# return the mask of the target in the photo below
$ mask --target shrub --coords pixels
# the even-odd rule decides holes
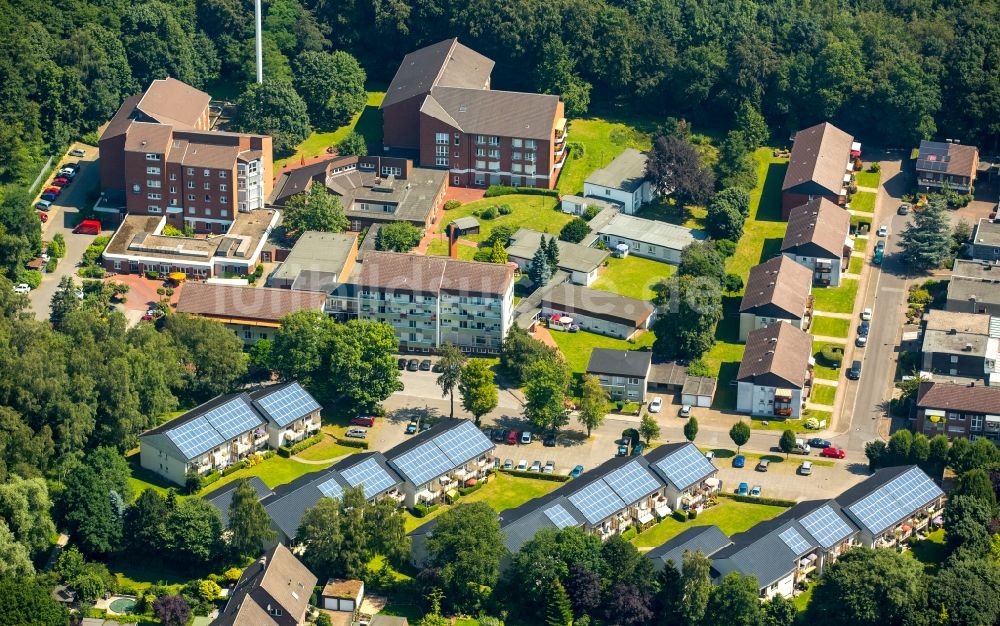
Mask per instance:
[[[184,236],[184,232],[170,224],[166,224],[161,232],[165,236],[175,237],[179,237]]]
[[[46,273],[50,273],[54,272],[57,268],[58,258],[54,257],[50,257],[46,263],[45,268]]]
[[[48,247],[48,254],[57,258],[64,258],[66,251],[66,246],[65,239],[62,233],[58,233],[54,235]]]
[[[497,210],[500,215],[510,215],[513,211],[509,204],[502,204],[497,206]]]
[[[99,279],[104,277],[106,272],[103,266],[93,265],[80,268],[77,274],[83,278],[90,278]]]
[[[291,446],[281,446],[278,450],[278,454],[283,457],[288,458],[312,446],[317,444],[323,440],[325,436],[322,432],[297,443]]]
[[[367,450],[369,447],[369,443],[366,441],[354,439],[336,437],[335,439],[338,444],[347,447],[362,449]]]
[[[877,173],[881,171],[881,167],[879,162],[872,162],[868,169],[868,172],[873,173]]]
[[[443,206],[444,210],[448,211],[456,209],[462,206],[462,203],[458,200],[452,199],[454,200],[449,200],[445,202]]]
[[[711,376],[711,371],[708,365],[700,358],[691,361],[688,367],[688,376],[703,377]]]
[[[486,263],[491,262],[492,256],[492,248],[485,248],[478,248],[473,257],[474,261]]]
[[[541,195],[545,196],[558,197],[558,191],[545,188],[525,187],[516,187],[496,185],[491,185],[484,194],[484,197],[492,197],[504,195],[518,194],[531,195]]]
[[[715,241],[715,248],[719,254],[726,258],[732,257],[736,250],[736,244],[734,241],[727,239],[720,239]]]
[[[458,489],[458,493],[462,496],[465,496],[474,492],[480,489],[486,483],[482,482],[477,482],[476,484],[469,487],[463,487]]]
[[[638,532],[635,526],[632,526],[624,531],[622,534],[622,540],[629,541],[637,536]]]
[[[208,473],[202,477],[201,484],[201,488],[204,488],[220,480],[222,476],[220,472],[216,470],[213,470]]]
[[[583,219],[589,221],[599,214],[601,209],[595,205],[588,205],[584,211],[582,215]]]
[[[223,573],[224,579],[228,582],[234,583],[238,581],[242,573],[240,569],[236,567],[232,567],[228,569]]]
[[[557,474],[547,474],[539,472],[532,472],[513,469],[501,469],[500,472],[513,476],[558,482],[565,482],[569,480],[569,476]]]
[[[159,279],[160,275],[161,274],[157,271],[153,271],[151,270],[146,272],[146,277],[151,280],[155,280]]]
[[[168,296],[169,297],[173,295],[174,295],[175,291],[173,288],[165,288],[164,291],[164,295]]]
[[[798,502],[788,500],[773,498],[760,497],[742,496],[726,492],[720,492],[716,495],[731,499],[735,501],[775,506],[788,507],[794,506]]]
[[[842,347],[831,344],[826,344],[822,346],[820,353],[822,358],[829,364],[838,366],[842,363],[844,355],[844,351]]]
[[[609,134],[609,138],[612,143],[616,145],[623,146],[635,142],[636,138],[636,131],[629,127],[622,127],[620,126],[613,128]]]
[[[189,494],[195,494],[202,488],[203,480],[199,474],[192,472],[187,474],[185,481],[185,492]]]
[[[417,502],[411,510],[411,514],[418,518],[422,518],[428,515],[439,508],[440,505],[436,504],[432,505],[425,505]]]
[[[22,275],[22,280],[26,283],[33,289],[37,289],[41,283],[42,279],[42,275],[40,271],[34,270],[27,270]]]
[[[586,151],[584,143],[573,141],[571,141],[566,144],[572,158],[575,159],[579,159],[583,157]]]
[[[162,287],[156,289],[156,291],[157,295],[164,296],[166,293],[166,289]]]
[[[495,219],[498,215],[498,210],[496,206],[490,206],[483,210],[480,214],[480,218],[484,220],[491,220]]]
[[[243,459],[237,463],[230,466],[223,470],[221,476],[228,476],[240,470],[247,468],[251,466],[249,459]]]

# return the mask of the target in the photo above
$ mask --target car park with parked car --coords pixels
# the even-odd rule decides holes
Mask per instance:
[[[419,364],[419,371],[430,371],[432,368],[432,363],[430,359],[422,359]]]
[[[399,358],[397,361],[397,365],[399,370],[405,370],[407,365],[407,359],[405,358]]]
[[[799,474],[805,476],[811,475],[812,465],[812,461],[803,461],[801,465],[799,466],[798,471]]]
[[[362,439],[367,437],[367,430],[363,428],[348,428],[345,433],[346,437],[358,438],[362,438]]]
[[[821,438],[812,438],[808,440],[808,444],[812,447],[814,447],[822,449],[830,447],[833,445],[831,441]]]
[[[683,404],[679,411],[679,417],[683,418],[687,418],[691,417],[691,413],[692,407],[688,404]]]
[[[415,434],[418,429],[418,425],[415,420],[411,420],[406,427],[405,432],[408,435]]]
[[[862,362],[859,360],[855,360],[852,364],[846,375],[848,379],[855,380],[859,380],[861,375],[862,366]]]
[[[555,464],[553,460],[548,460],[543,467],[542,472],[543,473],[549,474],[553,473],[555,468]]]
[[[419,368],[419,360],[415,358],[410,358],[407,363],[407,370],[411,372],[416,372]]]
[[[821,456],[829,458],[840,459],[844,459],[846,456],[846,451],[842,448],[830,447],[822,449]]]
[[[74,148],[69,153],[70,156],[79,157],[86,157],[86,151],[81,148]]]
[[[13,292],[17,294],[27,294],[31,291],[31,287],[26,283],[19,283],[13,287]]]
[[[375,417],[371,416],[356,416],[349,421],[353,425],[361,426],[370,427],[374,426],[375,422]]]
[[[584,471],[584,467],[581,465],[576,465],[573,469],[569,474],[570,478],[576,478],[580,476]]]
[[[736,495],[740,496],[744,496],[748,495],[749,491],[749,485],[745,482],[741,482],[738,486],[736,493]]]
[[[504,461],[503,465],[503,469],[508,470],[509,470],[513,468],[513,463],[512,459],[508,458]]]
[[[755,485],[750,489],[749,496],[752,497],[760,497],[762,489],[760,485]]]
[[[518,443],[520,435],[518,431],[512,430],[508,432],[506,443],[509,445],[515,445]]]
[[[527,469],[528,463],[526,459],[520,459],[516,468],[519,471],[526,471]]]
[[[51,207],[51,202],[47,200],[40,200],[35,203],[34,207],[39,210],[44,211],[49,211]]]
[[[526,430],[521,433],[520,439],[520,443],[524,445],[530,444],[532,441],[532,432]]]
[[[741,468],[745,467],[745,463],[746,459],[744,455],[737,455],[733,457],[732,466],[735,468]]]
[[[538,460],[534,460],[531,465],[529,469],[529,471],[534,472],[540,472],[541,470],[541,462]]]
[[[662,407],[662,398],[658,396],[653,398],[648,407],[648,411],[651,413],[659,413]]]
[[[769,460],[765,459],[761,459],[758,463],[756,467],[756,471],[763,472],[767,472],[769,467]]]

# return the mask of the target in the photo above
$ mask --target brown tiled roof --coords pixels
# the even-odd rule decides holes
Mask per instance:
[[[276,322],[286,315],[304,309],[321,310],[326,296],[322,293],[207,283],[189,282],[182,287],[177,306],[177,312],[214,317],[261,320]]]
[[[585,287],[568,283],[562,283],[548,290],[541,298],[542,307],[555,309],[570,314],[575,313],[619,323],[630,323],[638,325],[646,321],[655,310],[649,302],[619,295],[614,293],[590,289]]]
[[[512,266],[450,259],[445,257],[429,257],[418,255],[374,251],[366,253],[357,284],[388,290],[394,290],[435,295],[441,291],[463,294],[499,295],[505,293],[513,280],[514,272]]]
[[[740,308],[741,313],[759,309],[768,306],[775,307],[795,318],[800,318],[806,307],[812,284],[812,273],[810,269],[784,256],[779,256],[751,268]]]
[[[842,257],[845,242],[850,230],[850,215],[847,211],[825,198],[816,198],[805,204],[791,209],[785,236],[782,243],[781,252],[794,252],[801,247],[810,244],[820,251],[826,252],[829,258],[838,259]]]
[[[853,137],[847,133],[827,122],[801,130],[795,135],[789,163],[782,189],[785,190],[803,183],[812,181],[832,191],[837,191],[843,187],[843,179],[850,156]]]
[[[804,385],[812,349],[812,336],[786,322],[777,322],[766,327],[752,331],[748,337],[745,350],[737,376],[738,381],[762,383],[776,383],[772,386],[786,384],[801,389]]]
[[[265,554],[264,558],[253,563],[243,573],[224,609],[216,620],[212,622],[212,626],[263,626],[289,623],[288,617],[295,623],[302,622],[317,579],[284,545],[279,543]],[[273,608],[282,610],[286,618],[276,620],[267,613],[267,607],[258,605],[262,601],[268,604],[275,603]]]
[[[978,413],[1000,414],[1000,387],[991,387],[964,385],[936,382],[921,382],[918,389],[917,400],[917,407]]]
[[[207,143],[200,143],[187,140],[184,144],[184,153],[180,161],[183,165],[193,167],[230,170],[235,167],[240,150],[237,145],[222,145]]]
[[[329,579],[322,591],[322,596],[335,598],[348,599],[356,599],[362,588],[364,582],[354,579]]]
[[[142,97],[142,94],[137,94],[126,98],[101,135],[101,139],[106,139],[120,135],[127,132],[132,122],[131,116],[136,106]]]
[[[188,128],[194,128],[212,99],[208,94],[173,78],[154,80],[143,95],[136,107],[145,114],[161,123]]]
[[[916,165],[916,170],[962,176],[971,178],[975,176],[978,157],[978,149],[974,146],[969,145],[934,141],[922,140],[919,147]]]
[[[483,89],[487,83],[494,65],[493,61],[458,42],[457,38],[452,38],[430,45],[407,54],[403,59],[387,90],[380,108],[384,108],[416,96],[428,93],[436,85],[477,89]]]
[[[551,138],[560,97],[554,95],[446,87],[435,87],[421,106],[421,111],[467,133],[546,140]]]
[[[166,125],[142,122],[133,122],[126,135],[125,150],[129,151],[165,154],[170,144],[173,127]]]

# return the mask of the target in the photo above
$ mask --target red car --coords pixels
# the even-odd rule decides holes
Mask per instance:
[[[61,193],[61,188],[56,186],[51,187],[47,188],[43,191],[43,195],[45,193],[50,193],[56,195],[54,196],[59,196]]]
[[[141,317],[141,321],[150,321],[154,320],[154,318],[152,314],[146,313]]]
[[[518,444],[520,437],[520,432],[511,430],[508,434],[505,442],[509,445],[514,445]]]
[[[821,451],[821,456],[826,457],[838,459],[843,459],[846,457],[846,453],[843,448],[829,447]]]
[[[43,223],[47,222],[48,216],[46,213],[40,213],[42,212],[36,214],[38,215],[38,216],[42,223]]]
[[[351,419],[350,422],[352,425],[356,425],[361,426],[370,427],[374,426],[375,422],[375,418],[371,416],[359,416]]]
[[[69,178],[62,176],[55,178],[52,182],[53,186],[62,187],[68,186],[71,182]]]

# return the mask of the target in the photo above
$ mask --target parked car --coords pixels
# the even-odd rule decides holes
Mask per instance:
[[[813,447],[820,448],[827,448],[833,445],[831,441],[821,438],[813,438],[808,440],[809,445]]]
[[[811,471],[812,465],[811,461],[803,461],[801,465],[800,465],[798,469],[798,474],[806,476],[811,475]]]
[[[367,430],[363,428],[350,428],[346,430],[345,434],[347,437],[358,438],[366,438],[367,434]]]
[[[745,482],[741,482],[738,487],[736,495],[744,496],[748,495],[749,491],[749,485]]]
[[[861,375],[862,366],[862,362],[859,360],[855,360],[852,364],[846,375],[848,379],[855,380],[859,380]]]
[[[488,439],[492,439],[493,429],[491,428],[482,428],[481,430],[483,433],[487,438]]]
[[[840,459],[844,459],[846,456],[846,451],[842,448],[830,447],[822,449],[821,456],[831,458]]]
[[[876,233],[878,237],[887,237],[889,230],[888,224],[882,224],[878,229]]]
[[[69,178],[62,176],[60,176],[53,179],[52,184],[54,186],[60,187],[60,188],[69,186],[71,182]]]
[[[68,178],[72,180],[76,176],[78,169],[69,166],[65,166],[57,172],[57,176],[60,176]]]
[[[374,426],[375,422],[375,417],[371,416],[356,416],[350,420],[350,424],[360,426],[370,427]]]
[[[644,444],[640,442],[634,445],[632,451],[632,456],[641,456],[644,452],[645,448]]]
[[[661,410],[662,406],[662,397],[657,396],[649,403],[648,410],[651,413],[657,413]]]
[[[517,431],[512,430],[507,433],[506,443],[509,445],[515,445],[518,443],[520,435]]]
[[[503,465],[503,469],[509,470],[513,468],[513,463],[512,459],[508,458],[504,461]]]
[[[444,368],[444,367],[441,361],[434,362],[431,368],[431,371],[435,373],[439,373],[443,372]]]
[[[553,460],[548,460],[543,467],[542,472],[549,474],[554,472],[555,464]]]
[[[532,432],[526,430],[521,433],[520,440],[520,444],[530,444],[532,441]]]
[[[44,211],[49,211],[51,207],[51,202],[47,200],[40,200],[35,203],[34,207],[39,210]]]
[[[525,459],[521,459],[518,463],[516,469],[519,471],[526,471],[528,464],[527,460]]]
[[[749,496],[752,497],[760,497],[762,489],[760,485],[755,485],[750,489]]]
[[[911,206],[907,203],[902,203],[897,210],[897,215],[906,215],[909,213]]]
[[[684,418],[689,418],[691,415],[692,406],[688,404],[684,404],[679,411],[679,417]]]
[[[576,465],[573,469],[569,474],[570,478],[576,478],[580,476],[584,471],[584,467],[581,465]]]
[[[398,368],[398,369],[402,370],[406,369],[407,365],[407,359],[405,358],[399,358],[397,362]]]
[[[534,460],[531,465],[529,469],[529,471],[536,472],[540,472],[541,470],[541,462],[538,460]]]
[[[732,464],[734,468],[741,468],[745,467],[745,462],[746,460],[744,455],[736,455],[733,459]]]
[[[557,444],[557,439],[555,435],[550,434],[544,438],[543,443],[543,447],[555,447]]]
[[[419,364],[419,371],[430,371],[432,367],[432,363],[430,359],[423,359]]]
[[[874,254],[873,253],[872,263],[876,265],[880,265],[883,261],[884,257],[884,247],[876,247]]]
[[[805,440],[801,439],[796,439],[795,444],[791,452],[796,454],[800,454],[809,455],[811,452],[811,447]]]
[[[862,348],[867,346],[867,336],[859,334],[855,340],[855,345]]]
[[[404,432],[409,435],[416,433],[418,429],[418,425],[415,420],[411,420],[408,424]]]
[[[873,316],[873,312],[871,308],[867,307],[862,310],[861,316],[861,320],[866,321],[870,321]]]
[[[616,456],[627,456],[628,454],[628,446],[624,444],[620,444],[617,448],[617,451]]]
[[[494,442],[501,443],[505,443],[507,439],[509,433],[509,429],[494,429],[492,438]]]
[[[71,156],[78,157],[84,157],[86,156],[86,152],[84,149],[80,148],[75,148],[69,152],[70,157]]]
[[[20,283],[13,287],[14,293],[21,294],[27,294],[31,291],[31,287],[26,283]]]
[[[407,361],[407,370],[413,372],[418,371],[419,367],[419,360],[415,358],[412,358]]]
[[[43,212],[39,212],[41,213],[37,213],[37,214],[39,218],[42,223],[46,223],[48,218],[47,214]]]
[[[153,321],[155,317],[147,313],[143,315],[142,314],[141,321]]]
[[[58,188],[52,188],[56,190],[55,191],[48,189],[43,192],[40,196],[41,199],[51,202],[55,201],[58,198],[59,194]]]
[[[860,325],[858,331],[859,335],[863,337],[867,337],[869,333],[870,329],[870,322],[866,321],[862,321]]]
[[[767,472],[769,465],[769,460],[765,459],[761,459],[758,463],[756,467],[756,471],[763,472]]]

